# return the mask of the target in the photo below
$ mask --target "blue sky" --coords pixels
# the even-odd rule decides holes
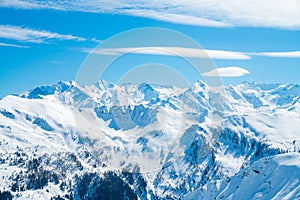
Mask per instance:
[[[144,0],[139,3],[130,1],[114,2],[93,0],[88,3],[80,0],[75,2],[63,1],[0,0],[0,51],[1,59],[0,72],[1,96],[12,93],[16,93],[28,90],[40,85],[50,84],[62,80],[75,80],[78,71],[88,52],[105,40],[118,33],[135,28],[152,27],[168,28],[183,33],[197,41],[209,54],[218,68],[225,84],[237,84],[246,81],[273,83],[299,83],[300,65],[300,3],[292,0],[287,1],[283,4],[276,0],[270,5],[268,1],[247,0],[242,3],[234,3],[225,6],[221,1],[191,1],[187,3],[182,3],[178,1],[164,1],[160,3]],[[148,57],[155,56],[158,63],[173,65],[179,64],[176,60],[172,60],[169,55],[134,55],[125,59],[120,65],[136,66],[138,64],[147,64]],[[206,76],[212,76],[215,72],[209,72]],[[190,50],[183,50],[189,56]]]

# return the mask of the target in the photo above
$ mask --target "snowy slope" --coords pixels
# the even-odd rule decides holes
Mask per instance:
[[[201,81],[197,82],[189,88],[184,89],[160,86],[152,86],[148,84],[118,86],[105,81],[101,81],[91,86],[79,86],[74,82],[62,82],[49,86],[42,86],[19,95],[9,95],[0,99],[0,190],[10,192],[16,199],[45,199],[56,198],[73,199],[122,198],[114,195],[124,195],[131,198],[148,199],[214,198],[237,199],[242,193],[247,199],[268,198],[280,199],[284,197],[291,199],[299,198],[299,192],[300,112],[300,85],[288,84],[289,85],[245,83],[240,85],[211,88]],[[112,181],[119,183],[117,187],[112,187]],[[286,177],[285,181],[280,181],[282,176]],[[247,183],[252,183],[249,191]]]
[[[198,199],[196,198],[205,199],[300,199],[300,157],[299,153],[287,153],[263,158],[251,164],[247,168],[243,169],[237,174],[225,180],[219,180],[213,181],[189,194],[184,199]]]

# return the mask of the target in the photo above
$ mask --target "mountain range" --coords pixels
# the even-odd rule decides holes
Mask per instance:
[[[300,86],[296,84],[269,84],[247,83],[216,87],[211,87],[199,80],[188,88],[180,88],[169,86],[153,85],[145,83],[138,85],[117,85],[100,79],[96,84],[81,86],[74,81],[62,82],[47,86],[41,86],[27,92],[3,97],[0,102],[0,199],[185,199],[300,199]]]

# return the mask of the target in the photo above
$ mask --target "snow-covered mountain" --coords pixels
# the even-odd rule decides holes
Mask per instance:
[[[166,86],[152,86],[148,84],[118,86],[105,81],[100,81],[94,85],[80,86],[73,82],[62,82],[49,86],[38,87],[22,94],[4,96],[0,102],[0,199],[188,199],[300,199],[300,86],[296,84],[287,85],[246,83],[235,86],[230,85],[216,88],[212,88],[200,81],[185,89]]]

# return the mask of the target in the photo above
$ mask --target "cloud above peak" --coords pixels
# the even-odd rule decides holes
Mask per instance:
[[[202,73],[203,76],[210,77],[240,77],[246,75],[250,73],[249,71],[240,67],[234,66],[230,67],[218,68],[212,70],[208,72]]]
[[[138,47],[116,48],[98,48],[93,50],[91,49],[82,49],[83,52],[95,54],[110,55],[134,54],[156,55],[169,56],[175,56],[195,58],[209,58],[213,59],[234,60],[246,60],[251,59],[251,57],[241,52],[230,51],[220,50],[209,50],[193,48],[177,47],[170,47],[159,46],[155,47]]]
[[[286,52],[261,52],[249,53],[249,55],[261,56],[272,57],[289,58],[300,58],[300,51],[288,51]]]
[[[233,1],[213,0],[191,0],[187,1],[173,0],[166,0],[162,1],[152,0],[142,0],[138,1],[122,0],[93,0],[89,1],[83,0],[72,1],[66,0],[39,1],[29,0],[1,0],[0,6],[5,7],[11,7],[25,9],[54,9],[68,11],[75,11],[123,14],[144,17],[174,23],[200,26],[223,27],[264,27],[284,29],[300,29],[300,2],[297,0],[253,0]]]
[[[273,52],[243,52],[224,50],[206,49],[194,48],[178,47],[156,46],[151,47],[131,47],[109,48],[98,48],[94,49],[86,48],[81,49],[82,52],[94,54],[107,55],[112,55],[135,54],[155,55],[168,56],[177,56],[195,58],[206,58],[224,60],[247,60],[252,59],[252,56],[268,57],[289,58],[300,58],[300,51]]]

